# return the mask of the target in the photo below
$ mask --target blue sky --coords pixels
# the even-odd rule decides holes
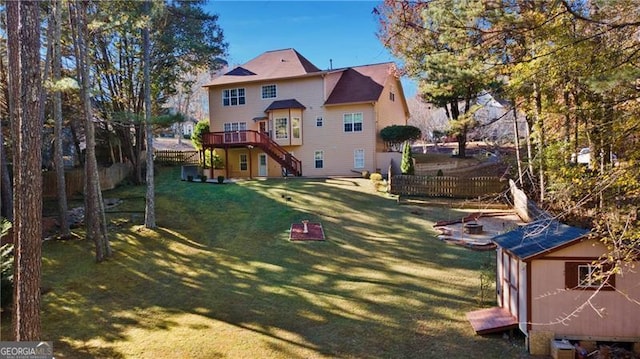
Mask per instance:
[[[374,1],[222,1],[212,0],[205,6],[209,12],[218,14],[220,23],[229,46],[227,62],[232,66],[244,63],[266,51],[293,48],[321,69],[329,69],[331,59],[334,68],[361,65],[392,61],[399,62],[384,47],[375,35],[378,29],[377,19],[372,13],[373,8],[381,2]],[[413,97],[416,91],[415,82],[403,78],[403,87],[407,98]]]

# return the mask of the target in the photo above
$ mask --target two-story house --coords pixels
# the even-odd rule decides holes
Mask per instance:
[[[225,163],[223,175],[227,177],[278,177],[284,174],[311,176],[352,176],[363,171],[386,171],[393,154],[387,152],[379,135],[381,129],[390,125],[406,125],[409,113],[402,87],[392,62],[337,69],[321,70],[293,49],[267,52],[213,80],[206,88],[209,92],[210,132],[204,135],[203,144],[204,149],[215,149]]]

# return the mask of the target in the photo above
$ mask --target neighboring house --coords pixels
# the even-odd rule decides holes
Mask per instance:
[[[311,176],[350,176],[363,171],[386,171],[394,154],[387,152],[379,135],[381,129],[390,125],[407,125],[408,110],[400,80],[395,73],[393,62],[327,70],[321,70],[293,49],[267,52],[213,80],[209,85],[210,132],[203,137],[204,148],[215,149],[225,163],[224,175],[228,177],[278,177],[284,174]]]
[[[192,117],[189,117],[183,122],[172,123],[171,127],[174,133],[178,135],[181,135],[186,138],[190,138],[193,133],[198,120]]]
[[[512,319],[489,318],[497,324],[493,328],[487,327],[481,329],[486,333],[499,329],[518,328],[526,335],[529,351],[536,355],[549,355],[550,341],[554,339],[631,342],[635,344],[636,350],[640,350],[640,326],[638,322],[640,307],[636,301],[640,300],[640,272],[629,267],[603,281],[593,278],[594,264],[608,250],[601,242],[590,236],[588,230],[573,227],[548,219],[533,222],[498,236],[492,240],[497,244],[497,300],[499,308],[486,309],[487,317],[493,315],[500,317],[499,311]],[[483,333],[474,325],[479,334]]]

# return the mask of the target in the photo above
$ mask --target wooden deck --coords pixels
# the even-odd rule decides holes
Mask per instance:
[[[510,330],[518,328],[518,322],[516,318],[504,308],[498,307],[488,308],[470,312],[466,314],[467,319],[477,334],[481,335]]]

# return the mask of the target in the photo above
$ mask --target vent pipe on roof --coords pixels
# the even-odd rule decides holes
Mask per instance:
[[[333,59],[328,60],[330,61],[330,70],[332,70],[333,69],[332,60]]]

